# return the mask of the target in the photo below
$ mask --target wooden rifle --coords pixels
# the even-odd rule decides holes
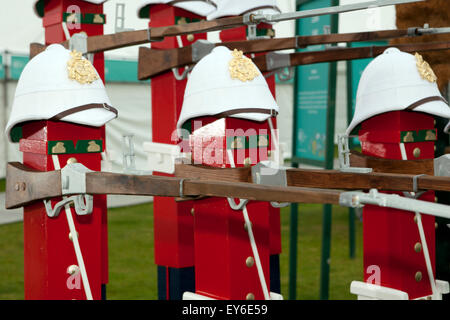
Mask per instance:
[[[244,41],[235,41],[219,43],[214,43],[204,40],[199,40],[193,44],[185,47],[165,50],[156,49],[152,49],[144,47],[139,47],[139,55],[138,80],[145,80],[166,71],[179,67],[188,66],[194,64],[218,46],[224,46],[232,50],[236,49],[241,51],[245,54],[275,51],[280,50],[305,48],[306,46],[329,44],[384,40],[405,37],[413,37],[434,34],[450,33],[450,28],[421,28],[413,27],[407,29],[349,33],[290,37],[286,38],[260,39]]]
[[[423,0],[374,0],[366,2],[316,9],[270,15],[253,13],[239,16],[222,18],[209,21],[204,20],[199,22],[192,23],[150,28],[142,30],[129,31],[106,35],[87,37],[82,50],[74,48],[83,53],[94,53],[157,41],[162,41],[165,37],[169,37],[221,30],[247,25],[253,25],[261,23],[276,23],[276,22],[331,14],[335,14],[365,9],[373,7],[379,7],[425,1]],[[32,43],[30,46],[30,58],[45,50],[46,46],[38,43]],[[60,43],[68,49],[73,49],[69,40]]]

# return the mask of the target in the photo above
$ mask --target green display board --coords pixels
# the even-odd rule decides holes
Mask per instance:
[[[3,63],[3,57],[4,56],[0,55],[0,79],[4,79],[5,75],[5,69]]]
[[[296,70],[294,101],[294,121],[293,154],[294,162],[303,163],[326,167],[327,157],[326,153],[328,141],[326,137],[330,137],[333,144],[336,82],[336,63],[319,63],[310,65],[298,66]],[[337,16],[325,15],[297,20],[296,25],[297,35],[316,35],[337,32]],[[338,0],[313,0],[305,2],[301,1],[296,10],[304,10],[334,6],[338,4]],[[316,51],[326,49],[326,45],[314,45],[298,51]]]

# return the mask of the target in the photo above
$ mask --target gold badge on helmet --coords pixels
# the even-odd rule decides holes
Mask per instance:
[[[422,56],[416,52],[415,55],[416,61],[416,65],[420,75],[423,79],[433,83],[434,82],[436,82],[437,78],[434,72],[428,63],[424,60]]]
[[[243,82],[250,81],[257,77],[259,73],[257,69],[251,60],[243,55],[243,52],[236,49],[232,53],[233,59],[229,63],[229,68],[230,74],[232,79],[238,79]]]
[[[89,60],[83,58],[81,53],[75,50],[70,53],[71,57],[67,63],[68,71],[68,75],[71,80],[75,80],[82,84],[91,83],[95,81],[99,78],[93,66]]]

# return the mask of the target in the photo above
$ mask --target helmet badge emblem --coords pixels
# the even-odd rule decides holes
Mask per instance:
[[[243,82],[250,81],[258,76],[258,70],[250,59],[244,56],[243,57],[243,52],[236,49],[232,53],[233,59],[229,63],[229,67],[230,75],[232,79],[238,79]]]
[[[75,50],[70,53],[71,57],[69,61],[67,62],[68,74],[69,79],[75,80],[81,84],[85,84],[89,83],[89,84],[93,82],[99,78],[92,65],[89,60],[83,58],[81,53]]]
[[[425,61],[421,55],[416,52],[415,54],[416,60],[416,65],[420,75],[423,79],[433,83],[434,82],[436,82],[437,78],[435,74],[429,64]]]

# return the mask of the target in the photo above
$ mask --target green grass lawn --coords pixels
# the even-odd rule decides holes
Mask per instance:
[[[107,286],[107,298],[119,300],[138,299],[157,299],[156,267],[154,263],[153,252],[153,220],[151,203],[132,207],[111,209],[108,212],[109,252],[109,282]],[[332,242],[330,273],[330,299],[356,299],[349,291],[351,280],[361,280],[363,275],[362,258],[362,225],[360,221],[356,220],[356,258],[349,259],[348,222],[348,209],[339,207],[333,207]],[[303,300],[319,299],[320,258],[322,221],[322,207],[318,205],[299,205],[297,299]],[[23,223],[15,223],[0,226],[0,299],[24,299],[23,283]],[[283,208],[282,213],[282,245],[283,251],[280,258],[281,270],[282,294],[286,299],[288,294],[289,246],[289,208]]]

